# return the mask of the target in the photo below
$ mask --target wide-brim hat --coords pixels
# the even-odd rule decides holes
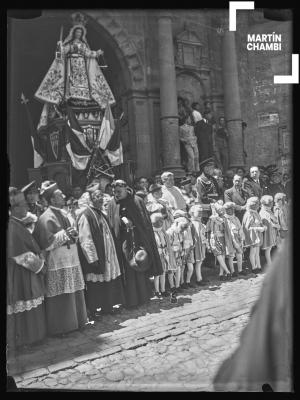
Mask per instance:
[[[180,186],[183,186],[191,183],[191,179],[189,178],[185,178],[180,181]]]
[[[48,180],[41,183],[40,195],[42,196],[48,201],[56,190],[58,189],[57,183],[53,181]]]
[[[151,184],[149,188],[149,193],[153,193],[157,191],[161,190],[162,186],[163,185],[157,184]]]
[[[182,210],[176,210],[175,212],[174,210],[173,217],[175,219],[180,218],[182,217],[187,218],[187,212],[186,212]]]
[[[209,158],[204,160],[200,163],[199,164],[199,168],[203,170],[205,166],[210,166],[208,165],[215,166],[216,164],[214,160],[215,159],[211,157]]]
[[[25,186],[21,189],[21,192],[23,192],[25,196],[31,191],[35,189],[37,193],[38,191],[38,189],[36,185],[36,181],[35,180],[31,182]]]
[[[140,190],[139,190],[134,194],[137,196],[143,199],[147,197],[147,192]]]
[[[145,249],[142,247],[138,247],[134,252],[128,243],[126,239],[122,245],[122,249],[126,259],[131,268],[138,272],[143,272],[149,269],[150,265],[150,261],[149,256]]]
[[[233,202],[228,201],[230,202],[225,202],[223,206],[224,209],[226,210],[230,209],[234,209],[236,208],[236,204]]]
[[[87,184],[86,191],[90,193],[91,193],[97,190],[100,190],[100,182],[94,182],[90,183],[88,186]]]

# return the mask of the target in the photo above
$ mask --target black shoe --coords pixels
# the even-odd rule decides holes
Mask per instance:
[[[229,281],[232,279],[232,274],[230,273],[226,275],[226,280]]]
[[[191,288],[195,288],[195,285],[190,282],[186,284],[189,286],[187,287]]]
[[[162,297],[169,297],[170,293],[167,291],[163,291],[165,292],[161,292]]]
[[[206,278],[202,278],[202,282],[207,283],[211,282]]]
[[[220,276],[219,277],[220,281],[225,281],[226,280],[226,276],[222,275]]]
[[[92,321],[100,319],[103,314],[104,316],[104,314],[101,310],[100,312],[96,311],[94,312],[90,312],[89,316],[88,317],[89,321]]]
[[[182,285],[181,283],[181,288],[184,289],[188,289],[189,287],[187,283],[183,283]]]
[[[175,291],[171,293],[170,297],[170,301],[172,304],[177,303],[176,291]]]
[[[155,292],[154,294],[154,298],[155,297],[159,299],[162,299],[162,296],[160,292]]]
[[[102,315],[103,316],[112,315],[116,312],[112,309],[108,309],[110,310],[101,310],[101,312],[100,313],[96,313],[96,317],[97,319],[98,315],[100,316]]]
[[[195,283],[199,286],[206,286],[206,282],[203,280],[199,281],[198,281]]]
[[[240,272],[239,270],[238,275],[241,275],[246,276],[247,274],[248,273],[244,270],[241,271]]]
[[[237,272],[233,272],[232,275],[232,277],[238,277],[238,273]]]
[[[257,268],[257,272],[255,273],[262,273],[263,272],[262,268]]]
[[[175,288],[176,293],[179,293],[183,291],[183,288],[182,290],[181,286]]]

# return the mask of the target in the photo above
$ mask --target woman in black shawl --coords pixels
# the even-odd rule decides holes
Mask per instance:
[[[152,292],[149,277],[154,276],[161,275],[163,271],[157,247],[151,222],[143,200],[137,196],[134,195],[132,189],[128,188],[127,183],[121,180],[117,180],[114,184],[114,198],[109,202],[107,212],[110,225],[114,231],[122,250],[122,258],[124,270],[126,307],[133,307],[147,302],[151,297]],[[124,251],[124,244],[132,245],[132,237],[137,247],[141,246],[145,249],[148,255],[148,269],[145,271],[138,271],[131,266],[128,259]]]

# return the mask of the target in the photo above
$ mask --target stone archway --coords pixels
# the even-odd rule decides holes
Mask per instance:
[[[141,60],[135,45],[122,25],[122,22],[118,21],[118,17],[114,16],[111,12],[104,10],[99,11],[95,10],[83,12],[88,19],[89,26],[102,37],[103,42],[107,43],[110,50],[114,55],[116,62],[119,66],[119,74],[114,76],[120,84],[118,87],[122,86],[122,90],[118,93],[118,99],[120,107],[125,113],[125,119],[128,123],[122,127],[121,134],[123,144],[124,160],[125,163],[120,170],[123,178],[132,179],[134,174],[134,170],[143,165],[138,158],[139,150],[139,141],[138,137],[139,133],[137,115],[141,115],[137,110],[137,105],[133,97],[132,93],[136,91],[140,91],[146,88],[144,67]],[[122,114],[117,111],[116,115]]]
[[[110,12],[106,10],[96,11],[98,10],[94,10],[83,13],[89,17],[89,22],[94,28],[102,33],[107,39],[116,52],[116,54],[123,68],[124,76],[126,83],[127,89],[140,89],[144,84],[144,70],[141,61],[134,44],[130,39],[128,35],[122,26]]]

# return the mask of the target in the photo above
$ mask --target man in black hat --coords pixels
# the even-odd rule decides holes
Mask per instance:
[[[217,181],[213,176],[215,165],[213,158],[208,159],[203,161],[200,165],[201,171],[202,171],[201,175],[197,178],[197,182],[196,186],[198,195],[196,202],[202,204],[206,204],[208,205],[220,199],[221,198]],[[204,217],[208,218],[211,212],[210,207],[208,207]]]
[[[25,186],[21,189],[24,195],[28,205],[28,211],[33,214],[35,214],[38,218],[42,214],[44,210],[42,205],[38,203],[39,199],[39,191],[34,180],[32,182]]]

